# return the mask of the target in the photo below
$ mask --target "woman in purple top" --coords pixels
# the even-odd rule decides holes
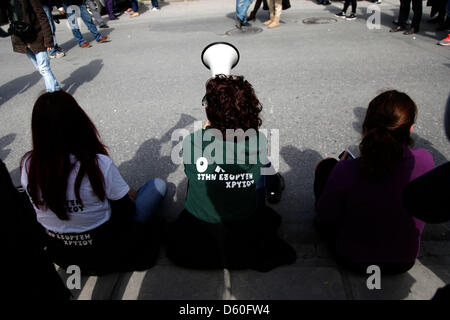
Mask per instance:
[[[420,239],[424,225],[422,221],[408,215],[402,203],[402,192],[407,183],[433,169],[434,165],[432,157],[425,149],[409,149],[412,144],[411,134],[417,114],[417,107],[407,94],[393,90],[382,93],[370,102],[364,121],[360,150],[361,156],[356,159],[338,161],[334,159],[328,159],[318,164],[316,171],[315,190],[316,194],[317,224],[319,230],[326,238],[340,263],[358,272],[365,272],[368,265],[378,265],[384,275],[405,272],[413,266],[420,249]],[[323,188],[320,187],[320,179],[324,179]],[[327,170],[332,172],[327,179]]]

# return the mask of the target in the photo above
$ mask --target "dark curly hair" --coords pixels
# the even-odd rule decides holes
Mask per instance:
[[[226,136],[226,129],[241,129],[245,131],[249,129],[253,129],[258,130],[262,123],[262,121],[259,115],[262,110],[262,106],[255,94],[253,87],[248,81],[244,80],[244,76],[236,76],[234,75],[228,76],[220,74],[209,80],[206,84],[206,93],[203,100],[206,105],[206,111],[207,117],[212,127],[221,131],[224,137]]]
[[[368,177],[377,180],[389,176],[395,171],[395,167],[403,155],[403,150],[404,146],[409,146],[413,144],[410,132],[411,127],[415,122],[417,114],[417,107],[413,100],[406,94],[395,90],[391,90],[382,93],[373,99],[369,104],[363,124],[362,140],[360,144],[361,160],[361,169]]]

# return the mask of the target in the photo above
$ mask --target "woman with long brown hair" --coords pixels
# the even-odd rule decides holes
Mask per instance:
[[[72,264],[79,265],[83,271],[104,272],[115,270],[131,269],[150,266],[156,258],[157,246],[145,233],[155,226],[157,220],[155,214],[166,192],[165,183],[159,179],[150,180],[137,192],[130,188],[109,156],[105,146],[101,141],[96,127],[71,95],[61,91],[41,95],[35,103],[32,114],[32,150],[25,154],[21,163],[21,184],[27,192],[36,212],[38,222],[44,227],[48,236],[48,250],[54,261],[64,268]],[[138,252],[138,248],[146,250]]]
[[[401,273],[410,269],[414,264],[419,252],[421,234],[424,226],[423,222],[408,215],[402,203],[402,192],[408,182],[424,174],[434,168],[432,156],[424,149],[411,149],[412,142],[411,135],[417,115],[417,107],[409,95],[391,89],[379,95],[370,102],[362,127],[362,135],[359,158],[340,161],[333,159],[327,159],[318,164],[316,171],[315,191],[316,195],[317,223],[319,230],[326,238],[339,261],[355,271],[365,272],[368,265],[378,265],[383,273]],[[325,179],[324,189],[316,187],[322,183],[318,179]],[[322,174],[327,170],[332,172],[329,176]]]
[[[265,205],[264,189],[265,181],[261,174],[266,164],[265,151],[266,144],[264,135],[258,131],[262,123],[260,116],[262,107],[250,83],[241,76],[233,76],[217,75],[206,83],[206,92],[203,102],[207,118],[202,130],[194,132],[184,140],[183,147],[184,169],[189,182],[185,203],[185,208],[170,229],[167,239],[167,254],[170,259],[181,266],[195,268],[228,268],[235,269],[250,268],[262,271],[267,271],[279,265],[295,262],[295,251],[285,242],[278,237],[277,230],[281,222],[281,217],[273,210]]]

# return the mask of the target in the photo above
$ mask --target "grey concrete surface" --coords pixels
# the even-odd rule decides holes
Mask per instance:
[[[281,267],[268,273],[261,273],[254,271],[231,271],[231,285],[232,299],[241,300],[250,300],[254,299],[263,300],[297,300],[306,299],[310,300],[319,299],[346,299],[344,286],[340,272],[334,268],[314,267]]]
[[[312,229],[313,207],[313,168],[321,158],[338,155],[345,146],[356,152],[361,125],[368,102],[383,89],[394,88],[408,93],[418,105],[419,115],[415,131],[416,146],[425,148],[431,152],[437,165],[450,160],[450,147],[442,128],[442,115],[449,92],[450,49],[435,44],[447,34],[433,31],[434,25],[423,23],[422,33],[414,36],[388,33],[391,23],[398,13],[398,1],[386,0],[381,4],[381,30],[369,30],[366,25],[368,2],[359,1],[356,22],[337,19],[337,23],[312,25],[302,23],[303,18],[331,17],[343,7],[340,1],[326,7],[304,0],[291,0],[292,8],[282,13],[282,26],[271,31],[262,25],[268,13],[260,9],[253,25],[263,31],[252,35],[235,33],[229,37],[226,32],[234,29],[234,0],[167,1],[160,12],[145,11],[140,17],[131,19],[125,14],[100,31],[113,39],[110,43],[96,44],[88,49],[79,49],[63,19],[57,27],[57,42],[68,51],[66,57],[51,61],[53,71],[65,90],[73,94],[95,123],[114,160],[127,181],[136,189],[149,178],[160,177],[168,181],[169,189],[164,205],[165,215],[173,218],[182,208],[187,184],[182,167],[170,161],[171,150],[177,144],[170,139],[175,129],[184,128],[192,131],[194,120],[205,120],[201,101],[209,74],[200,61],[200,53],[207,44],[214,41],[229,41],[240,50],[241,60],[232,73],[243,74],[252,83],[263,105],[263,128],[280,130],[280,170],[288,185],[280,203],[274,207],[284,218],[281,232],[297,250],[299,258],[295,265],[277,269],[266,274],[241,271],[199,272],[175,267],[162,255],[156,267],[147,271],[83,279],[83,289],[73,293],[80,299],[428,299],[437,288],[448,282],[450,225],[426,226],[423,247],[418,264],[407,275],[382,280],[382,291],[368,292],[363,278],[348,274],[336,266]],[[19,165],[21,157],[31,146],[30,123],[33,103],[44,89],[44,83],[25,56],[11,52],[10,38],[0,38],[0,158],[6,163],[15,183],[19,184]],[[430,7],[424,7],[424,22],[428,17]],[[86,39],[94,40],[83,26]]]

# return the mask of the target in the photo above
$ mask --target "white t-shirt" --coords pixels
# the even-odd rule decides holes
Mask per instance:
[[[109,157],[101,154],[97,154],[97,159],[99,167],[104,177],[105,193],[106,197],[105,201],[101,201],[94,193],[87,176],[83,177],[80,187],[80,198],[83,203],[79,203],[76,199],[74,188],[75,182],[79,169],[80,165],[75,156],[71,155],[71,162],[75,163],[74,168],[68,178],[66,202],[66,206],[69,220],[60,220],[54,212],[49,209],[39,209],[33,204],[37,217],[39,223],[49,230],[60,233],[79,233],[91,230],[101,225],[109,220],[111,216],[111,207],[108,200],[118,200],[122,198],[129,192],[130,188],[120,174],[118,169]],[[28,180],[28,173],[29,163],[27,157],[24,162],[24,169],[21,174],[21,183],[24,189],[27,190]]]

